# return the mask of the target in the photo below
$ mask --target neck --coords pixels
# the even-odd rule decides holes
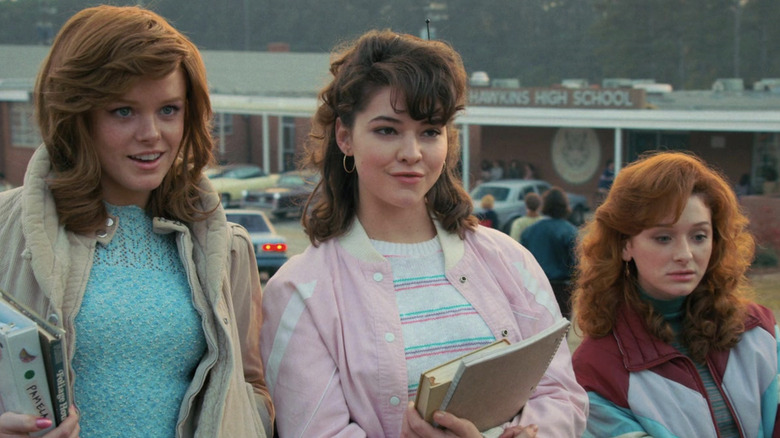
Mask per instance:
[[[436,236],[436,229],[427,210],[423,204],[422,208],[407,209],[390,212],[368,212],[359,210],[357,216],[370,239],[398,243],[417,243],[429,240]]]

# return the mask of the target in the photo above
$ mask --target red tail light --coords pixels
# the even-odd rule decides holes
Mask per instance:
[[[284,243],[268,243],[262,245],[262,251],[267,252],[286,252],[288,246]]]

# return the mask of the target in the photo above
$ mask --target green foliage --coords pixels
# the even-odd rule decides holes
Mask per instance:
[[[752,267],[759,268],[766,268],[777,267],[779,260],[777,252],[773,248],[761,246],[757,248]]]

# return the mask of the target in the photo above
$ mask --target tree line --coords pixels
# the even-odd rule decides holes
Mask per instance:
[[[653,79],[657,82],[672,84],[675,89],[708,89],[717,78],[742,78],[747,86],[760,79],[780,77],[780,6],[776,0],[441,0],[431,3],[408,0],[286,0],[138,0],[107,2],[118,5],[141,4],[163,15],[203,49],[264,51],[273,43],[282,43],[294,52],[323,52],[372,28],[383,28],[449,41],[462,55],[468,71],[485,71],[493,78],[514,78],[523,86],[547,86],[568,78],[581,78],[598,85],[603,78]],[[77,10],[104,2],[89,0],[0,0],[0,44],[47,44],[65,20]]]

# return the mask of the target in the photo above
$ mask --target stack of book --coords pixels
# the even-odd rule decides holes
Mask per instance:
[[[565,317],[534,335],[511,345],[507,339],[501,339],[422,373],[415,401],[416,409],[425,420],[433,424],[433,413],[437,410],[442,410],[472,422],[481,432],[509,421],[520,412],[542,378],[568,331],[571,324]]]
[[[52,419],[54,427],[62,422],[67,416],[71,402],[68,365],[66,359],[64,330],[51,324],[0,288],[0,413],[10,411]],[[48,429],[34,436],[43,435]]]

